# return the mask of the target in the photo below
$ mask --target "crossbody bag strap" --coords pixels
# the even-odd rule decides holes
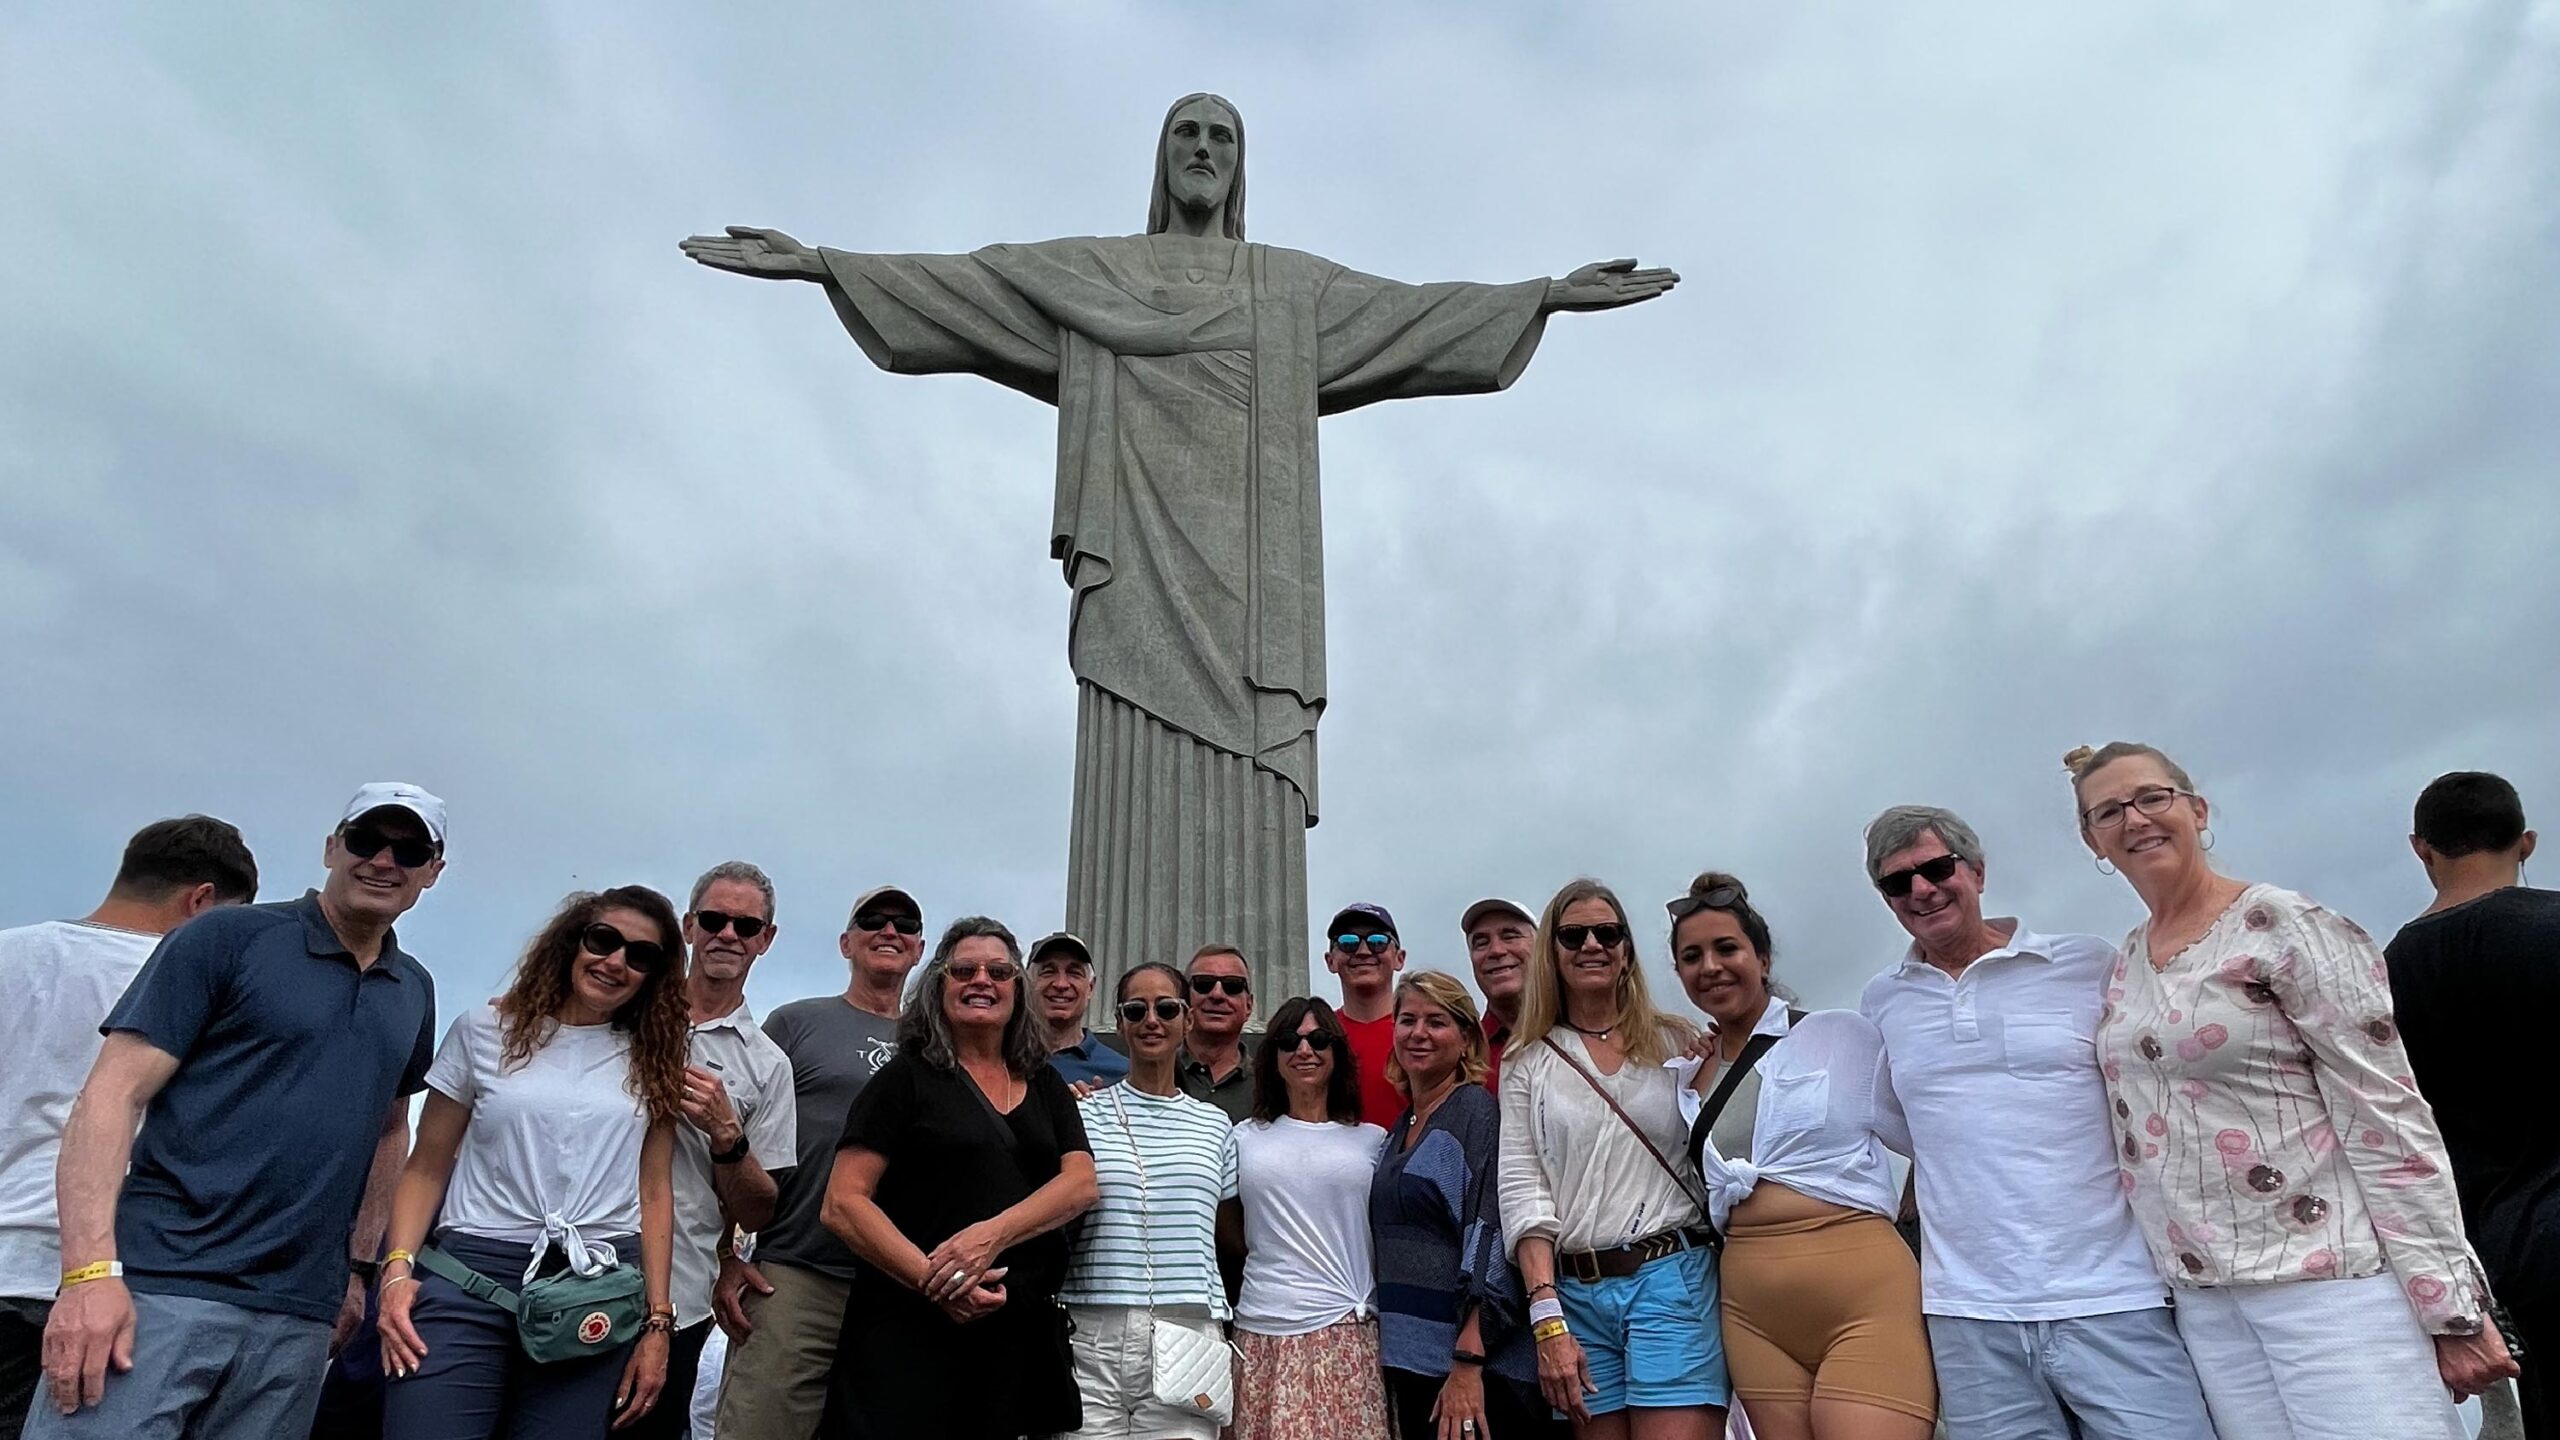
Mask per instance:
[[[1690,1131],[1690,1147],[1693,1154],[1698,1151],[1704,1138],[1721,1116],[1741,1082],[1752,1073],[1760,1059],[1784,1037],[1762,1033],[1750,1037],[1742,1051],[1720,1079],[1716,1088],[1707,1099]],[[1791,1028],[1806,1019],[1806,1012],[1790,1007],[1787,1011]]]
[[[478,1299],[496,1305],[514,1315],[520,1308],[519,1296],[430,1244],[421,1248],[415,1258],[416,1266],[444,1279]]]
[[[1115,1085],[1110,1090],[1119,1123],[1129,1143],[1132,1161],[1137,1173],[1141,1192],[1139,1215],[1140,1247],[1147,1279],[1148,1309],[1151,1323],[1154,1317],[1155,1291],[1152,1263],[1152,1237],[1148,1232],[1148,1218],[1152,1209],[1146,1172],[1138,1140],[1131,1125],[1121,1093],[1121,1086]]]
[[[1612,1095],[1593,1072],[1560,1046],[1551,1034],[1541,1038],[1541,1043],[1573,1069],[1603,1101],[1688,1199],[1698,1206],[1702,1222],[1711,1211],[1702,1198]]]

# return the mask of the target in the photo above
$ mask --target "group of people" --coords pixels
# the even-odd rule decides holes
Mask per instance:
[[[2459,1437],[2453,1401],[2518,1373],[2508,1342],[2560,1333],[2560,1125],[2521,1100],[2560,945],[2560,896],[2521,885],[2534,840],[2512,786],[2476,772],[2441,777],[2419,799],[2412,842],[2438,900],[2385,950],[2317,902],[2213,868],[2210,803],[2158,749],[2121,743],[2068,758],[2080,841],[2148,912],[2122,944],[1989,915],[1982,841],[1945,808],[1888,809],[1865,832],[1866,875],[1912,941],[1850,1010],[1802,1010],[1776,977],[1777,935],[1734,875],[1700,874],[1662,921],[1687,1013],[1648,992],[1636,919],[1607,885],[1577,879],[1537,907],[1488,897],[1459,916],[1470,975],[1411,967],[1389,910],[1355,903],[1332,917],[1323,955],[1343,998],[1282,997],[1256,1035],[1252,967],[1228,946],[1136,964],[1118,977],[1094,1034],[1095,956],[1068,933],[1023,944],[983,915],[927,932],[918,899],[895,885],[862,894],[840,936],[848,987],[753,1017],[743,988],[777,936],[774,885],[750,863],[714,865],[677,905],[636,884],[570,896],[526,948],[504,993],[438,1021],[432,980],[393,929],[445,868],[445,805],[415,785],[366,785],[328,833],[321,888],[267,905],[238,832],[202,815],[146,826],[95,913],[0,934],[0,1434],[157,1437],[1026,1437],[1709,1440],[1731,1428],[1771,1440]],[[2547,1366],[2521,1366],[2528,1434],[2553,1435]]]

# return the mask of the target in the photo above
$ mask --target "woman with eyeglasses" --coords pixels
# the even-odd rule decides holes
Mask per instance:
[[[1936,1417],[1936,1382],[1922,1314],[1919,1265],[1891,1221],[1900,1195],[1891,1152],[1908,1154],[1908,1132],[1892,1092],[1879,1030],[1861,1014],[1839,1010],[1805,1013],[1771,1001],[1772,933],[1738,878],[1710,871],[1670,904],[1675,969],[1692,1000],[1716,1022],[1712,1036],[1673,1068],[1691,1077],[1680,1099],[1690,1121],[1691,1156],[1708,1188],[1709,1220],[1725,1238],[1719,1261],[1723,1341],[1734,1389],[1759,1440],[1927,1440]]]
[[[986,917],[964,917],[947,928],[903,1007],[896,1055],[871,1078],[848,1113],[821,1214],[862,1262],[851,1287],[824,1433],[873,1440],[1002,1440],[1078,1429],[1083,1413],[1070,1357],[1066,1312],[1055,1301],[1068,1266],[1066,1226],[1095,1202],[1098,1187],[1087,1132],[1066,1083],[1053,1068],[1028,996],[1019,943],[1005,925]]]
[[[1516,1030],[1501,1071],[1501,1221],[1526,1291],[1542,1391],[1587,1440],[1708,1440],[1722,1431],[1728,1394],[1712,1243],[1670,1060],[1694,1041],[1696,1028],[1655,1009],[1645,985],[1624,908],[1609,887],[1587,878],[1565,885],[1544,907]]]
[[[1082,1437],[1215,1440],[1228,1408],[1159,1396],[1153,1332],[1159,1323],[1188,1333],[1187,1354],[1218,1357],[1226,1374],[1224,1322],[1232,1314],[1218,1267],[1216,1228],[1218,1204],[1236,1193],[1236,1164],[1228,1120],[1217,1108],[1179,1092],[1175,1068],[1190,1021],[1181,972],[1168,964],[1147,961],[1123,973],[1115,997],[1119,1037],[1131,1067],[1127,1078],[1080,1101],[1101,1195],[1079,1229],[1060,1298],[1073,1321],[1072,1350],[1077,1384],[1083,1398]]]
[[[1400,1433],[1409,1440],[1532,1440],[1562,1432],[1540,1395],[1521,1284],[1502,1242],[1496,1175],[1500,1150],[1498,1101],[1482,1084],[1489,1061],[1486,1035],[1471,995],[1454,977],[1437,970],[1405,974],[1394,991],[1394,1044],[1386,1073],[1407,1097],[1404,1112],[1388,1135],[1369,1198],[1387,1388]]]
[[[673,1223],[671,1167],[690,1037],[678,918],[669,900],[652,889],[630,886],[571,896],[524,952],[507,992],[455,1020],[431,1064],[414,1146],[394,1195],[379,1301],[386,1440],[475,1440],[500,1434],[598,1438],[649,1413],[660,1401],[674,1321],[669,1292]],[[474,1276],[509,1293],[566,1270],[589,1276],[632,1265],[639,1268],[647,1313],[637,1337],[615,1338],[608,1323],[596,1324],[593,1355],[537,1363],[520,1347],[517,1313],[458,1284]]]
[[[1236,1196],[1220,1208],[1221,1243],[1244,1251],[1243,1278],[1234,1324],[1237,1352],[1233,1440],[1294,1440],[1319,1435],[1341,1440],[1387,1440],[1391,1433],[1382,1373],[1369,1207],[1372,1180],[1386,1136],[1380,1127],[1362,1122],[1360,1091],[1343,1026],[1332,1006],[1321,998],[1295,997],[1278,1007],[1256,1055],[1254,1117],[1235,1126]]]
[[[2517,1372],[2488,1313],[2485,1280],[2467,1244],[2440,1134],[2401,1045],[2381,953],[2360,927],[2299,894],[2221,874],[2209,863],[2211,810],[2186,772],[2153,746],[2123,742],[2068,754],[2081,834],[2102,873],[2122,874],[2148,909],[2113,969],[2095,1038],[2115,1117],[2124,1182],[2147,1245],[2176,1298],[2174,1313],[2220,1432],[2253,1440],[2343,1436],[2463,1436],[2453,1401]]]

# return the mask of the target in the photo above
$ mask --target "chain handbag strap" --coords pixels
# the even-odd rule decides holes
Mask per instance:
[[[1698,1207],[1701,1219],[1712,1213],[1707,1204],[1607,1089],[1593,1072],[1560,1046],[1551,1034],[1542,1038],[1541,1043],[1580,1075],[1653,1159],[1673,1181],[1682,1194]]]
[[[1150,1322],[1154,1319],[1156,1289],[1152,1263],[1152,1236],[1148,1232],[1152,1206],[1149,1184],[1140,1146],[1129,1119],[1121,1093],[1124,1085],[1113,1085],[1110,1089],[1117,1118],[1130,1146],[1131,1159],[1137,1172],[1141,1193],[1138,1222],[1140,1231],[1140,1247],[1145,1266]]]

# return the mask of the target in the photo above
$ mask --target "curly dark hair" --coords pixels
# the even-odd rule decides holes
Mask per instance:
[[[610,1016],[610,1025],[631,1035],[630,1065],[625,1087],[642,1103],[652,1123],[672,1123],[680,1114],[690,1035],[689,1010],[683,979],[681,925],[670,899],[647,886],[622,886],[602,891],[572,893],[524,952],[508,990],[496,1000],[502,1038],[501,1065],[509,1069],[522,1065],[556,1033],[559,1011],[570,997],[572,966],[578,962],[582,932],[610,908],[636,911],[657,927],[668,955],[665,963],[643,976],[639,990]]]
[[[1332,1036],[1333,1066],[1327,1086],[1327,1115],[1335,1122],[1357,1124],[1362,1118],[1357,1062],[1350,1052],[1347,1034],[1333,1006],[1321,997],[1295,997],[1283,1002],[1274,1014],[1254,1058],[1252,1118],[1270,1123],[1290,1113],[1287,1086],[1279,1071],[1285,1048],[1296,1049],[1296,1036],[1310,1015],[1318,1021],[1318,1031]]]

